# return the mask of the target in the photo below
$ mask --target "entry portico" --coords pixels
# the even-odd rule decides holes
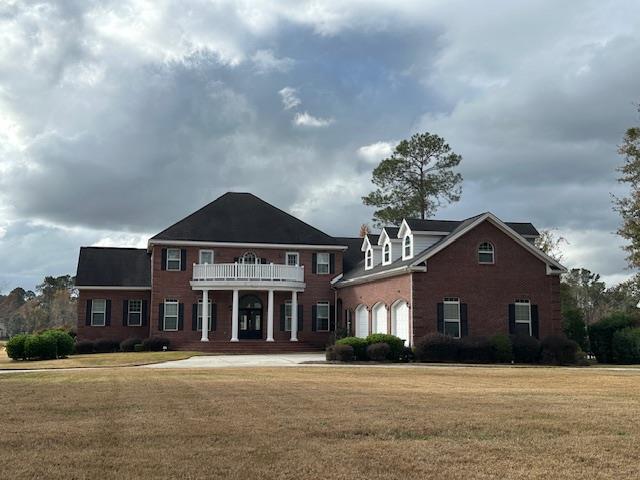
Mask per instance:
[[[239,342],[240,310],[240,291],[267,291],[267,329],[266,342],[274,342],[274,292],[291,292],[291,332],[290,341],[297,342],[298,320],[297,295],[305,290],[304,266],[274,264],[220,263],[218,264],[193,264],[193,275],[190,284],[193,290],[202,291],[202,329],[201,342],[209,342],[209,291],[232,291],[231,342]],[[252,328],[256,329],[256,321],[261,329],[262,318],[248,314],[243,314],[243,331]]]

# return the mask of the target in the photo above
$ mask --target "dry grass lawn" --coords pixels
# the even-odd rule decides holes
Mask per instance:
[[[384,369],[310,367],[270,369],[164,370],[132,369],[6,374],[0,375],[2,430],[0,438],[0,476],[13,479],[49,478],[98,479],[168,478],[291,479],[396,479],[640,478],[640,376],[637,372],[547,368],[523,369],[470,368],[432,369]]]
[[[34,370],[48,368],[46,369],[53,369],[128,366],[143,365],[168,361],[185,359],[199,354],[198,352],[178,351],[156,352],[126,352],[97,354],[73,355],[65,359],[34,361],[17,361],[13,360],[6,355],[6,351],[2,350],[0,353],[0,370],[18,370],[25,369]]]

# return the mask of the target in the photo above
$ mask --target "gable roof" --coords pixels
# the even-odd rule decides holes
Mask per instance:
[[[96,286],[101,287],[120,287],[151,288],[151,271],[150,254],[144,249],[100,247],[81,247],[76,276],[76,287]]]
[[[451,233],[460,226],[460,224],[468,220],[458,221],[447,220],[415,219],[406,219],[406,223],[412,231],[431,232],[442,232]],[[530,222],[503,222],[520,235],[527,236],[539,236],[539,233],[535,227]]]
[[[149,240],[150,245],[157,240],[271,244],[312,245],[336,246],[340,244],[332,237],[268,203],[250,193],[238,193],[228,192],[154,236]]]

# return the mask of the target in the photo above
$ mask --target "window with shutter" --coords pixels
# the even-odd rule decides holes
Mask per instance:
[[[106,322],[106,299],[94,299],[92,301],[91,322],[91,326],[105,326]]]
[[[164,311],[163,326],[163,330],[168,331],[178,331],[179,305],[178,300],[171,299],[167,299],[164,303]]]
[[[444,334],[449,335],[455,338],[460,338],[461,334],[460,321],[460,303],[459,298],[447,297],[449,298],[444,298],[443,306]]]

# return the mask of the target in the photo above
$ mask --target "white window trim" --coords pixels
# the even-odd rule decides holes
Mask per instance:
[[[165,269],[167,271],[181,271],[182,267],[181,260],[182,262],[182,256],[181,249],[177,248],[167,248],[166,260]],[[169,268],[170,256],[169,252],[170,253],[172,251],[177,251],[178,253],[178,259],[177,257],[178,264],[178,268]],[[176,259],[171,259],[171,261],[176,261]]]
[[[530,300],[520,299],[516,299],[514,303],[515,307],[520,306],[528,306],[528,321],[517,320],[515,317],[513,322],[523,324],[528,324],[529,330],[529,336],[532,336],[532,329],[531,308],[531,304]],[[514,318],[515,316],[515,309],[514,311]]]
[[[330,331],[331,314],[330,311],[330,303],[325,301],[321,302],[317,302],[316,307],[316,331],[322,332],[326,332]],[[319,314],[319,308],[317,308],[321,306],[326,306],[327,308],[327,317],[326,315],[327,323],[327,329],[322,329],[318,328],[319,324],[319,319],[322,318],[324,319],[326,317],[320,317]]]
[[[413,236],[412,234],[408,234],[403,237],[402,246],[402,258],[403,260],[407,260],[413,258],[413,247],[414,243],[413,240]],[[406,248],[405,243],[407,238],[409,239],[410,243],[410,254],[406,256]]]
[[[163,331],[178,331],[179,327],[179,304],[178,300],[169,299],[165,299],[164,303],[163,322]],[[167,317],[173,318],[174,316],[176,319],[176,329],[170,329],[166,328],[166,321]],[[167,316],[167,305],[174,304],[176,305],[176,315]]]
[[[444,305],[457,305],[457,318],[446,319],[446,310],[447,309],[443,308],[443,333],[446,332],[446,323],[458,323],[458,335],[452,338],[461,338],[461,320],[460,299],[455,297],[445,297],[443,301]]]
[[[203,300],[199,299],[197,304],[196,321],[196,331],[202,331],[202,308]],[[212,328],[212,313],[213,309],[212,308],[213,302],[209,300],[208,303],[209,316],[208,317],[208,331],[211,332]]]
[[[91,326],[94,327],[102,327],[106,326],[106,312],[107,308],[106,306],[107,300],[105,299],[94,299],[91,303]],[[103,314],[103,323],[101,324],[95,324],[94,321],[94,313],[99,313]],[[95,308],[96,306],[96,301],[102,301],[104,306],[104,310],[100,311],[99,311]]]
[[[388,240],[384,243],[382,251],[382,265],[388,265],[392,263],[392,245],[390,240]],[[385,251],[388,247],[388,259],[385,259],[386,253]]]
[[[321,275],[331,274],[330,273],[330,254],[326,252],[318,252],[316,256],[316,274]],[[326,265],[326,272],[321,272],[319,267],[321,266],[319,265]],[[321,256],[325,256],[326,254],[326,262],[320,262]]]
[[[254,251],[248,251],[244,253],[238,258],[240,264],[253,265],[258,264],[259,262],[259,258]],[[245,261],[245,257],[253,254],[254,260],[253,262],[249,262]]]
[[[488,265],[495,264],[495,246],[490,242],[486,241],[481,243],[478,247],[477,253],[478,255],[478,263],[481,264]],[[486,254],[491,253],[491,261],[489,262],[480,260],[480,254]],[[484,244],[491,246],[491,250],[483,250],[481,249]]]
[[[285,255],[285,264],[288,265],[290,264],[288,262],[290,254],[291,255],[296,257],[296,261],[294,266],[300,266],[299,256],[299,252],[288,251]]]
[[[135,327],[139,327],[142,326],[143,319],[142,318],[143,313],[142,300],[136,299],[131,299],[127,301],[127,326]],[[139,315],[140,320],[139,324],[132,324],[131,321],[131,313],[139,313],[140,317]],[[139,302],[140,307],[139,311],[136,311],[132,312],[131,309],[131,302]]]
[[[200,251],[199,249],[199,254],[198,258],[199,264],[203,264],[202,259],[202,253],[211,253],[211,264],[215,263],[215,257],[214,250],[210,249],[201,249]]]
[[[373,268],[373,248],[369,247],[365,252],[365,270],[369,270]]]

